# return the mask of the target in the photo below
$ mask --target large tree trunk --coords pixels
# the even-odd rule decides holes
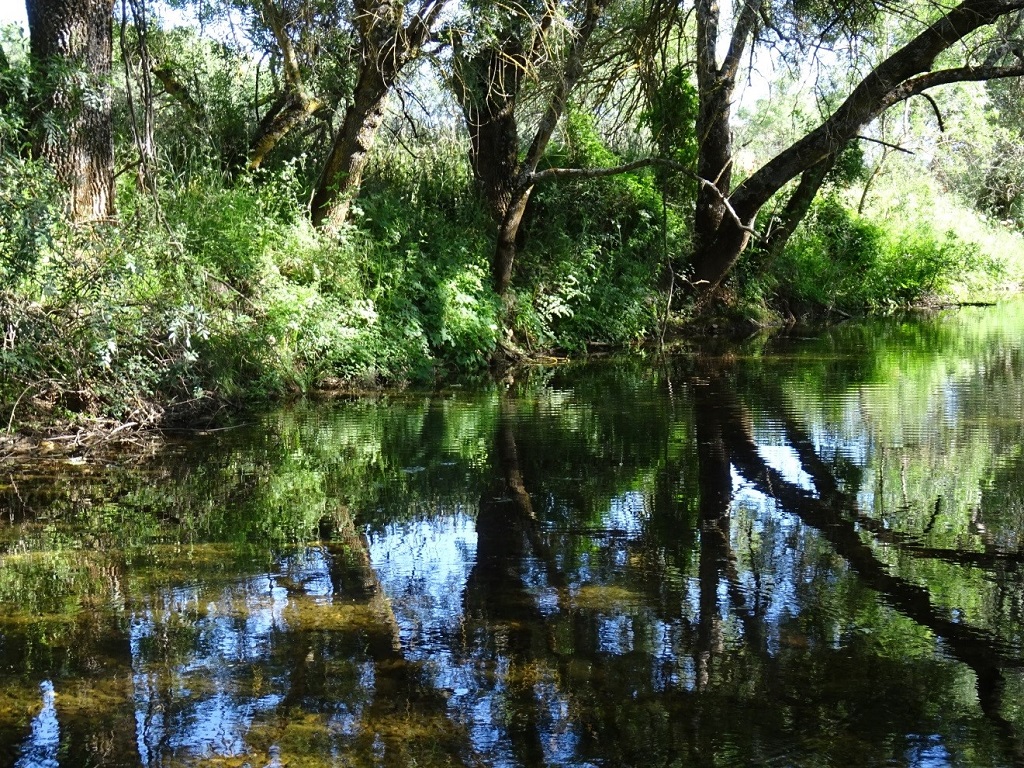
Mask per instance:
[[[518,127],[515,112],[523,76],[528,62],[518,41],[509,39],[501,46],[486,50],[462,66],[458,96],[470,137],[470,160],[477,186],[495,222],[500,225],[504,220],[511,206],[520,171]]]
[[[106,219],[114,216],[114,192],[112,106],[110,82],[112,64],[113,0],[27,0],[31,53],[34,61],[37,87],[43,97],[36,118],[36,151],[46,159],[69,194],[68,210],[73,221],[80,222]]]
[[[353,23],[358,31],[362,48],[360,68],[352,103],[346,111],[342,128],[335,140],[319,179],[311,205],[311,214],[314,224],[330,232],[340,229],[347,217],[351,201],[358,193],[373,144],[384,118],[387,99],[403,68],[418,55],[433,33],[434,28],[448,0],[421,0],[415,13],[403,24],[407,9],[404,3],[381,0],[355,0]]]
[[[697,31],[696,48],[696,72],[698,84],[698,101],[697,132],[698,146],[697,169],[699,179],[694,222],[694,252],[692,282],[700,288],[711,285],[716,270],[714,245],[719,231],[731,218],[727,202],[732,180],[732,138],[730,120],[737,72],[763,0],[746,0],[738,11],[726,54],[721,64],[717,61],[720,38],[720,12],[717,0],[698,0],[695,5]]]
[[[358,192],[375,138],[384,118],[387,99],[391,86],[374,66],[364,67],[357,84],[352,103],[346,111],[344,121],[321,172],[311,204],[313,224],[330,232],[337,232],[346,220],[351,202]]]
[[[520,149],[515,110],[523,75],[545,45],[543,38],[552,20],[546,16],[537,27],[536,38],[529,54],[520,40],[512,38],[469,61],[462,71],[457,94],[467,121],[471,140],[471,161],[475,177],[498,225],[495,250],[492,259],[492,275],[496,292],[503,297],[510,285],[516,253],[516,242],[535,181],[535,173],[555,129],[565,110],[567,101],[583,74],[583,57],[588,44],[610,0],[591,0],[586,6],[582,22],[567,52],[564,65],[523,160],[519,160]]]
[[[716,0],[701,0],[696,4],[697,46],[698,113],[696,124],[698,144],[697,171],[699,177],[707,182],[698,186],[694,224],[694,242],[695,246],[694,275],[696,280],[701,280],[708,267],[702,263],[706,247],[712,241],[726,213],[723,200],[730,190],[732,172],[732,136],[729,122],[734,83],[730,74],[718,66],[717,57],[719,13]]]
[[[528,62],[519,41],[509,39],[501,46],[486,50],[469,61],[462,68],[458,96],[470,136],[470,161],[478,189],[498,228],[496,245],[492,260],[492,280],[496,291],[502,296],[510,285],[519,227],[529,199],[529,191],[519,188],[522,167],[519,157],[519,136],[515,112],[523,76]]]

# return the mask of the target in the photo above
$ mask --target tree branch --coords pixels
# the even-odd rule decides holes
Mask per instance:
[[[610,0],[587,0],[586,16],[570,48],[563,71],[540,122],[523,164],[523,179],[534,173],[543,155],[552,134],[565,109],[568,98],[583,74],[583,58],[587,44],[594,31]]]
[[[722,73],[731,80],[735,78],[736,74],[750,35],[754,28],[758,16],[758,12],[763,4],[761,0],[746,0],[736,20],[727,55],[722,66]]]
[[[1004,66],[968,66],[935,71],[926,73],[908,80],[892,91],[884,102],[885,108],[916,95],[924,95],[925,90],[942,85],[958,82],[984,81],[1024,76],[1024,61],[1020,61],[1015,64]]]
[[[933,23],[871,71],[832,115],[815,129],[784,150],[741,183],[730,197],[740,213],[752,216],[784,185],[825,156],[836,151],[859,132],[861,128],[891,106],[936,85],[968,80],[984,80],[1024,75],[1024,62],[1002,67],[988,66],[969,66],[929,72],[938,55],[977,30],[993,23],[1007,14],[1024,8],[1024,0],[965,0]]]
[[[932,107],[934,114],[935,114],[940,132],[945,132],[945,128],[944,121],[937,103],[931,95],[925,92],[919,94],[922,98],[926,99]]]
[[[716,50],[719,31],[719,12],[717,4],[711,0],[697,0],[695,7],[697,32],[696,37],[696,71],[700,92],[710,91],[713,87],[718,76],[718,70]]]
[[[658,166],[668,168],[685,174],[697,181],[700,185],[713,191],[740,229],[753,235],[757,234],[753,227],[753,218],[748,222],[744,222],[732,206],[727,196],[721,192],[715,182],[701,177],[685,165],[668,159],[651,157],[638,160],[616,166],[597,168],[550,168],[532,173],[524,177],[523,186],[531,186],[547,181],[558,179],[588,179],[601,178],[624,174],[647,167]]]
[[[528,57],[529,63],[534,66],[538,64],[541,59],[541,54],[546,46],[547,40],[547,34],[553,23],[557,12],[557,4],[552,0],[545,0],[545,11],[540,23],[536,26],[533,40],[530,46],[530,51]]]
[[[289,86],[295,89],[301,89],[303,80],[296,52],[286,29],[286,23],[281,12],[276,7],[271,0],[263,0],[263,15],[281,51],[284,67],[285,80]]]
[[[188,89],[177,77],[170,63],[158,66],[154,66],[152,72],[162,84],[166,93],[179,102],[194,120],[199,121],[203,120],[204,112],[200,104],[193,98]]]
[[[916,154],[913,151],[892,143],[879,139],[862,135],[858,135],[853,138],[878,144],[882,146],[908,154],[912,155]]]

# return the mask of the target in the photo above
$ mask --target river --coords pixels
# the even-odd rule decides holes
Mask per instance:
[[[233,429],[172,437],[155,454],[35,460],[0,473],[0,765],[29,766],[850,766],[1020,765],[1024,758],[1024,304],[849,323],[818,334],[787,334],[670,359],[649,353],[530,371],[501,386],[298,403]]]

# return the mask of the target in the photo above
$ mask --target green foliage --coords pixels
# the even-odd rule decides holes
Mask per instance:
[[[535,191],[528,214],[526,245],[519,253],[517,284],[513,302],[513,328],[530,346],[542,348],[555,346],[579,351],[589,342],[622,344],[637,341],[655,327],[657,284],[666,258],[662,200],[652,171],[544,186]],[[580,167],[610,167],[622,162],[600,139],[593,116],[569,109],[560,142],[545,157],[547,164]],[[675,247],[683,235],[681,218],[670,210],[667,245]]]
[[[483,372],[500,343],[512,342],[537,351],[629,344],[651,336],[665,302],[665,276],[686,261],[693,186],[686,175],[650,169],[612,177],[545,184],[535,189],[521,229],[512,289],[503,303],[491,289],[494,222],[479,206],[463,135],[446,126],[440,108],[425,107],[420,119],[390,113],[343,233],[328,238],[308,224],[307,201],[340,111],[319,113],[284,141],[258,173],[243,172],[248,143],[277,92],[275,63],[266,79],[248,51],[188,29],[152,28],[148,40],[156,71],[153,188],[143,190],[127,172],[119,176],[117,222],[71,228],[61,217],[60,191],[30,150],[31,72],[24,39],[5,30],[0,40],[0,243],[1,419],[42,407],[62,418],[108,416],[147,423],[179,405],[280,395],[326,386],[436,380],[444,376]],[[864,178],[864,144],[847,148],[828,181],[829,197],[819,202],[786,251],[747,291],[767,303],[782,299],[794,307],[885,308],[956,292],[980,274],[991,286],[1020,277],[986,245],[900,207],[873,220],[852,214],[841,196]],[[690,71],[676,65],[651,90],[646,111],[625,118],[638,140],[685,167],[695,164],[697,99]],[[624,161],[605,138],[624,131],[601,112],[571,104],[542,164],[590,168],[614,166]],[[310,90],[340,108],[352,68],[345,49],[350,27],[308,37],[293,29]],[[797,136],[818,118],[775,101],[755,128],[751,152],[773,152],[790,141],[784,121]],[[466,55],[489,49],[506,31],[529,32],[531,11],[489,7],[493,15],[459,43]],[[137,155],[130,129],[124,68],[114,68],[118,167],[130,168]],[[992,165],[988,189],[1013,192],[1015,182]],[[340,9],[329,2],[295,23],[316,25]],[[123,55],[140,71],[139,41],[129,30]],[[992,96],[999,110],[1015,116],[1012,93]],[[1011,146],[1012,134],[981,131],[993,146]],[[252,32],[259,47],[275,47],[264,30]],[[1005,210],[986,203],[989,212],[1015,215],[1016,197]],[[321,44],[336,54],[313,63]],[[812,3],[807,11],[817,19],[829,9]],[[905,223],[898,232],[882,219]],[[523,83],[527,98],[536,84]]]
[[[257,100],[256,66],[249,55],[228,44],[202,37],[190,28],[181,27],[168,31],[150,30],[148,42],[153,60],[159,63],[153,76],[156,87],[163,91],[162,102],[155,114],[154,132],[156,144],[169,167],[177,172],[193,174],[234,172],[244,165],[254,125],[253,105]],[[115,108],[125,114],[127,106],[121,97]]]
[[[958,86],[956,103],[942,106],[950,114],[948,121],[952,123],[950,135],[941,137],[941,151],[937,153],[931,169],[945,189],[954,194],[981,213],[1019,231],[1024,230],[1024,106],[1024,88],[1019,79],[991,82],[983,86],[974,84]]]
[[[28,42],[20,28],[12,27],[0,27],[0,151],[17,153],[22,149],[25,141],[25,132],[30,104],[30,69],[28,65]]]
[[[359,259],[362,284],[386,323],[395,356],[405,359],[406,372],[416,378],[431,378],[436,373],[483,370],[496,344],[501,306],[490,284],[489,259],[493,247],[487,236],[490,226],[486,215],[476,206],[467,166],[448,136],[440,135],[432,144],[423,142],[414,155],[399,147],[380,153],[365,182],[363,193],[354,213],[350,236],[353,248],[363,256]]]
[[[648,108],[641,116],[641,123],[648,125],[660,156],[690,168],[695,168],[698,149],[696,122],[698,110],[698,95],[693,83],[692,72],[677,64],[667,72],[654,91]],[[659,183],[667,196],[691,202],[695,198],[696,190],[694,179],[675,171],[658,169]]]
[[[0,180],[0,283],[10,288],[19,284],[35,267],[37,262],[50,251],[55,231],[62,225],[57,189],[51,173],[41,162],[19,155],[0,156],[0,166],[3,170]]]
[[[845,311],[902,307],[938,297],[948,290],[953,281],[970,271],[984,266],[977,247],[960,239],[954,231],[939,232],[927,221],[907,221],[900,229],[884,226],[849,210],[837,196],[831,195],[815,203],[811,212],[771,270],[779,297],[799,307],[838,309]]]
[[[27,42],[19,30],[4,27],[0,31],[0,170],[0,284],[12,288],[29,273],[50,244],[53,231],[60,223],[59,208],[56,204],[57,193],[52,176],[42,162],[32,159],[28,144],[28,120],[31,102]]]
[[[326,239],[307,222],[301,161],[244,178],[228,188],[214,175],[199,175],[178,189],[165,184],[156,200],[124,179],[119,192],[121,225],[74,229],[29,214],[54,210],[53,198],[29,173],[42,171],[30,162],[7,157],[0,187],[0,204],[13,212],[0,227],[3,275],[10,278],[0,319],[9,331],[2,352],[5,376],[0,383],[0,399],[11,405],[26,391],[22,406],[48,407],[67,417],[79,413],[142,421],[160,418],[161,407],[207,400],[248,399],[345,383],[401,382],[483,370],[496,343],[500,306],[490,287],[488,230],[475,207],[460,206],[456,216],[444,185],[461,182],[468,201],[466,169],[441,151],[425,169],[406,154],[382,158],[368,178],[367,192],[341,240]]]
[[[826,184],[834,188],[843,189],[851,187],[854,183],[865,180],[867,173],[865,165],[865,155],[861,143],[857,141],[850,141],[839,154],[834,165],[825,178]]]

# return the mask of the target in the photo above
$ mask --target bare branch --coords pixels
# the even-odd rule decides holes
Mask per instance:
[[[556,179],[590,179],[614,176],[653,166],[664,167],[688,175],[704,187],[712,190],[740,229],[753,235],[757,234],[753,227],[753,218],[748,222],[744,222],[732,206],[727,196],[720,192],[715,182],[701,177],[686,165],[664,158],[650,157],[615,166],[598,168],[550,168],[529,174],[524,180],[524,186],[530,186]]]
[[[679,166],[674,170],[681,170],[693,174],[689,170],[678,164],[670,161],[661,161],[657,158],[645,158],[616,166],[599,168],[574,168],[554,167],[532,173],[524,180],[527,184],[532,185],[558,179],[588,179],[614,176],[661,164],[672,166]]]
[[[898,145],[890,143],[880,139],[862,135],[858,135],[854,138],[865,141],[878,144],[885,147],[901,152],[912,155],[916,154],[911,150],[907,149]]]
[[[1024,60],[1015,64],[1004,66],[967,66],[929,72],[908,80],[892,91],[884,101],[885,108],[916,95],[922,95],[925,90],[942,85],[959,82],[983,81],[1024,76]]]
[[[928,101],[932,108],[936,118],[940,132],[945,132],[945,127],[942,115],[938,105],[934,98],[929,93],[921,92],[920,96]]]

